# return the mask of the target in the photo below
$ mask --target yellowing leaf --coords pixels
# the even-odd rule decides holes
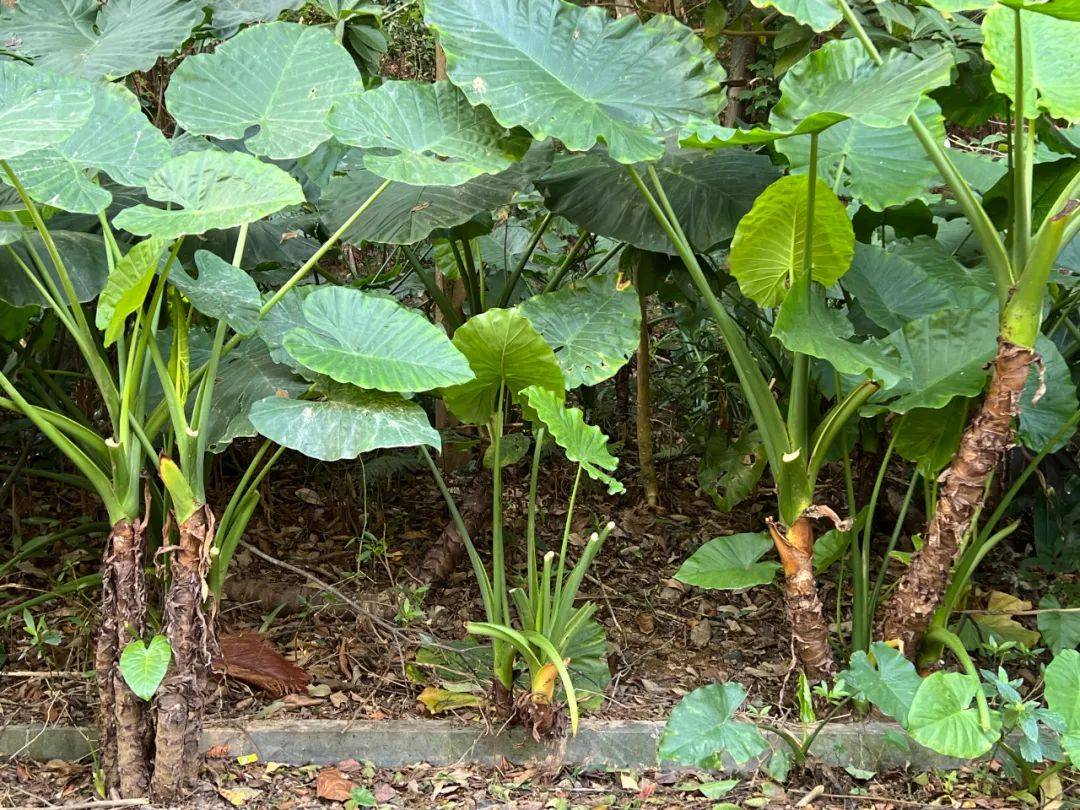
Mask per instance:
[[[417,698],[428,710],[432,715],[456,709],[482,706],[484,702],[483,698],[477,695],[466,693],[455,692],[435,687],[429,685]]]

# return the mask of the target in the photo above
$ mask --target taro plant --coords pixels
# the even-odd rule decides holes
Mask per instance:
[[[611,494],[623,489],[608,473],[618,462],[607,450],[607,439],[598,428],[585,424],[581,410],[564,408],[565,388],[591,372],[584,360],[590,350],[586,342],[567,342],[558,356],[524,313],[524,305],[520,311],[493,308],[471,318],[454,333],[453,344],[467,357],[475,379],[442,390],[448,409],[466,424],[481,424],[489,439],[488,457],[493,475],[492,496],[491,569],[489,573],[434,460],[421,448],[463,538],[485,608],[486,622],[469,622],[469,633],[492,639],[493,690],[497,705],[514,712],[540,736],[558,731],[560,717],[553,703],[556,675],[563,687],[574,732],[578,723],[576,672],[587,672],[597,654],[596,645],[585,640],[593,634],[595,605],[573,606],[584,577],[614,525],[592,535],[576,564],[571,565],[569,539],[582,473],[607,485]],[[507,534],[504,517],[503,466],[514,459],[509,439],[517,434],[505,434],[507,414],[515,404],[536,424],[527,509],[526,548],[527,568],[523,587],[510,588],[507,558]],[[551,550],[538,559],[537,490],[545,435],[550,435],[577,467],[558,554]],[[528,689],[515,700],[516,660],[523,661],[528,671]],[[559,328],[544,321],[543,295],[527,301],[539,327]]]

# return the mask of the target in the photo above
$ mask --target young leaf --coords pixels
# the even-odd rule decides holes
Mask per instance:
[[[807,176],[789,175],[776,181],[761,194],[750,211],[739,223],[732,242],[729,260],[732,273],[744,294],[762,306],[777,306],[787,294],[790,280],[799,274],[802,265],[807,212]],[[843,205],[824,182],[817,179],[813,227],[813,280],[830,287],[846,272],[851,262],[854,248],[854,232]]]
[[[521,393],[558,445],[563,448],[568,459],[579,464],[590,477],[607,485],[609,495],[625,491],[623,485],[603,470],[614,471],[619,461],[607,451],[608,439],[598,427],[585,423],[582,411],[578,408],[564,408],[563,403],[563,393],[533,385],[523,389]]]
[[[246,272],[209,251],[200,250],[195,253],[195,261],[199,271],[198,278],[193,278],[177,266],[170,272],[169,281],[187,297],[196,310],[214,319],[223,320],[240,335],[250,335],[256,330],[261,302],[261,296],[257,285]]]
[[[375,449],[429,445],[437,449],[441,447],[440,435],[430,424],[423,408],[398,394],[364,390],[342,385],[331,385],[326,401],[304,401],[273,395],[253,403],[249,417],[252,424],[259,433],[277,443],[298,451],[309,457],[325,461],[356,458],[361,454]]]
[[[164,678],[170,662],[172,651],[168,639],[162,635],[155,635],[147,645],[138,638],[127,645],[122,652],[119,663],[119,669],[126,683],[136,695],[144,700],[149,701]]]
[[[92,0],[21,0],[14,4],[0,4],[0,40],[16,52],[33,58],[36,64],[55,71],[94,80],[119,78],[133,72],[151,69],[158,58],[172,53],[179,48],[204,15],[202,4],[185,0],[110,0],[106,5]]]
[[[217,47],[214,52],[186,57],[171,77],[166,94],[166,105],[181,127],[192,133],[226,139],[242,139],[249,152],[274,159],[296,158],[308,154],[332,136],[326,120],[333,104],[362,90],[360,75],[347,50],[335,40],[331,29],[285,22],[275,22],[248,28]],[[251,127],[257,127],[257,133],[245,138]]]
[[[908,713],[908,731],[917,742],[941,754],[968,759],[979,757],[991,749],[1000,736],[1001,716],[996,710],[990,713],[991,727],[988,731],[981,728],[978,711],[970,705],[980,687],[978,679],[968,674],[935,672],[924,680],[916,692]]]
[[[13,60],[1,60],[0,65],[0,159],[9,160],[25,153],[64,142],[85,123],[94,108],[94,99],[88,86]],[[0,25],[7,21],[0,17]],[[0,30],[0,42],[4,38]]]
[[[148,180],[145,191],[153,199],[181,206],[170,211],[141,204],[121,211],[113,220],[115,227],[140,235],[154,235],[164,239],[172,239],[185,234],[200,234],[212,229],[227,229],[260,219],[289,206],[304,203],[304,196],[300,185],[284,171],[245,153],[207,150],[185,153],[166,162]]]
[[[1061,717],[1065,724],[1065,731],[1062,735],[1062,745],[1073,764],[1080,764],[1080,652],[1073,650],[1064,650],[1055,656],[1045,670],[1045,696],[1048,708]]]
[[[178,523],[182,524],[195,513],[202,503],[193,490],[190,483],[176,463],[169,458],[162,456],[159,460],[159,474],[172,500],[172,510]]]
[[[445,80],[433,84],[403,81],[390,81],[367,93],[347,97],[335,104],[330,113],[329,127],[340,142],[366,149],[363,163],[367,170],[380,177],[417,186],[432,185],[457,186],[480,174],[495,174],[507,168],[524,155],[533,139],[521,129],[508,134],[485,107],[473,107],[459,90]]]
[[[911,706],[922,681],[913,664],[895,649],[879,642],[871,643],[872,658],[860,649],[852,655],[848,668],[841,676],[845,683],[854,688],[859,696],[869,701],[880,710],[906,727]]]
[[[284,346],[289,355],[302,366],[340,382],[387,392],[413,392],[462,383],[473,378],[467,360],[455,347],[440,328],[430,323],[420,313],[406,308],[391,299],[345,287],[328,286],[317,289],[305,298],[303,305],[305,326],[293,329],[285,335]]]
[[[781,566],[775,561],[761,561],[761,557],[774,547],[770,537],[760,533],[741,533],[728,536],[714,538],[703,545],[681,565],[674,578],[688,584],[708,589],[737,590],[772,582]]]
[[[472,424],[485,424],[496,410],[500,386],[505,386],[511,397],[518,398],[521,390],[533,384],[553,392],[560,403],[565,395],[563,373],[552,350],[524,316],[515,310],[491,309],[470,319],[454,333],[453,344],[466,357],[475,377],[470,381],[443,389],[443,395],[447,406],[459,419]]]
[[[104,344],[109,347],[121,336],[127,317],[140,309],[168,244],[165,240],[151,238],[136,244],[114,267],[99,297],[95,319],[96,328],[104,331]]]
[[[31,196],[38,201],[71,212],[95,214],[106,209],[112,203],[113,195],[90,177],[87,172],[102,172],[117,183],[127,186],[143,186],[155,170],[171,156],[168,142],[143,114],[137,98],[123,86],[104,83],[89,85],[94,101],[93,111],[84,124],[62,143],[35,150],[12,160],[9,164]]]
[[[662,131],[683,125],[691,118],[712,118],[722,105],[719,81],[724,76],[705,61],[711,58],[686,28],[658,16],[659,22],[643,26],[633,14],[614,20],[603,7],[582,8],[560,0],[534,0],[527,4],[511,0],[431,0],[425,4],[425,20],[435,30],[446,53],[449,78],[464,91],[473,105],[485,104],[504,127],[525,126],[537,139],[558,138],[572,151],[586,151],[602,139],[613,159],[624,164],[657,159],[663,154]]]
[[[694,767],[715,768],[725,754],[737,763],[744,763],[768,750],[768,745],[755,725],[733,720],[735,713],[746,697],[745,689],[740,684],[730,683],[712,684],[695,690],[683,698],[672,711],[661,738],[658,756],[661,762],[671,762]]]
[[[567,390],[584,385],[594,385],[615,375],[637,348],[640,338],[640,312],[634,287],[627,285],[620,286],[615,276],[595,276],[582,282],[528,299],[518,307],[552,348],[565,376]]]

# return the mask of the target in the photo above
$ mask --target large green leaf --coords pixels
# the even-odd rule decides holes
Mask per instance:
[[[949,257],[933,260],[916,244],[896,244],[888,251],[877,246],[857,243],[851,269],[844,276],[840,284],[853,296],[867,316],[882,328],[891,331],[901,328],[911,321],[947,308],[968,309],[992,307],[992,293],[979,288],[976,281],[968,276],[965,269]]]
[[[280,300],[257,324],[258,335],[262,339],[275,362],[288,365],[298,372],[303,368],[287,352],[284,345],[285,336],[294,329],[308,327],[303,307],[307,295],[319,287],[312,285],[293,287]]]
[[[0,159],[9,160],[22,154],[64,142],[85,123],[94,108],[94,98],[88,86],[14,60],[0,60]]]
[[[239,334],[249,335],[255,332],[262,300],[258,287],[247,273],[207,250],[200,250],[195,253],[195,260],[199,273],[197,278],[193,278],[179,267],[172,269],[169,279],[190,301],[193,307],[203,314],[215,319],[223,320]]]
[[[444,389],[443,394],[446,405],[457,417],[470,424],[486,424],[496,411],[500,387],[504,386],[511,397],[517,399],[522,389],[535,385],[552,391],[561,399],[564,395],[564,376],[553,351],[524,315],[514,310],[491,309],[470,319],[454,333],[453,344],[466,357],[475,376],[473,380]]]
[[[1037,339],[1035,348],[1042,360],[1042,367],[1032,366],[1021,398],[1017,437],[1028,448],[1037,452],[1043,450],[1080,407],[1077,397],[1077,388],[1068,365],[1054,342],[1041,333]],[[1050,451],[1055,451],[1066,446],[1076,429],[1060,437]],[[1041,386],[1045,388],[1036,402],[1035,398]]]
[[[406,81],[390,81],[367,93],[347,97],[335,104],[329,116],[329,128],[340,142],[365,149],[364,167],[379,177],[416,186],[433,185],[458,186],[479,174],[497,174],[522,157],[533,140],[522,129],[508,133],[485,107],[472,107],[463,93],[446,80],[432,84]]]
[[[366,241],[395,244],[413,244],[428,237],[434,230],[461,225],[479,214],[510,203],[550,162],[551,148],[547,143],[532,146],[526,157],[497,175],[480,175],[459,186],[416,186],[393,182],[344,235],[345,242],[356,244]],[[328,185],[320,202],[324,225],[332,230],[339,226],[384,183],[383,179],[363,169],[355,169],[335,178]]]
[[[284,10],[295,10],[304,5],[305,0],[210,0],[206,4],[211,10],[211,23],[215,37],[221,39],[227,39],[235,34],[239,27],[253,23],[275,21]]]
[[[249,27],[211,52],[185,58],[170,80],[165,104],[180,126],[193,133],[227,139],[242,139],[250,152],[275,159],[295,158],[309,153],[332,136],[326,121],[332,104],[361,91],[360,75],[347,51],[335,40],[330,29],[294,23],[277,22]],[[250,127],[258,127],[257,133],[245,138]]]
[[[773,333],[789,351],[802,353],[828,361],[841,374],[865,376],[888,387],[895,385],[904,377],[906,371],[895,348],[872,339],[852,340],[855,330],[845,313],[839,309],[829,306],[824,289],[816,284],[810,285],[796,284],[788,293],[780,307],[773,326]]]
[[[928,481],[934,481],[943,468],[950,463],[958,447],[967,418],[969,400],[964,397],[955,397],[939,409],[917,408],[908,411],[896,428],[895,439],[895,450],[900,457],[916,463],[919,473]]]
[[[505,127],[524,126],[538,139],[557,137],[571,150],[584,152],[600,141],[606,143],[612,158],[624,164],[658,159],[664,152],[660,132],[680,126],[693,117],[711,118],[721,106],[719,75],[706,61],[708,55],[686,30],[665,19],[643,26],[633,14],[614,20],[603,7],[584,8],[557,0],[427,0],[424,17],[437,33],[446,53],[449,78],[465,92],[472,104],[485,104]]]
[[[1080,3],[1072,0],[928,0],[928,5],[940,11],[947,13],[955,13],[963,11],[971,11],[991,8],[999,2],[1003,5],[1012,8],[1048,15],[1067,20],[1080,21]]]
[[[632,286],[620,285],[616,276],[596,276],[556,291],[532,297],[518,307],[554,350],[565,377],[567,389],[596,384],[615,375],[637,348],[640,338],[640,313],[636,293]]]
[[[214,453],[223,452],[235,438],[256,436],[257,431],[248,417],[253,404],[268,397],[298,397],[310,389],[310,384],[294,375],[287,366],[275,363],[269,355],[264,344],[258,338],[244,341],[221,359],[208,424],[203,427],[208,433],[207,447]]]
[[[0,41],[17,53],[32,57],[38,65],[60,72],[91,79],[118,78],[133,72],[149,70],[160,56],[169,55],[177,50],[204,16],[202,3],[191,0],[110,0],[105,5],[95,0],[20,0],[14,4],[0,4]]]
[[[991,749],[1000,736],[1001,716],[995,711],[990,712],[991,728],[985,731],[981,728],[978,713],[971,705],[980,685],[977,678],[968,674],[935,672],[924,680],[916,692],[908,713],[908,731],[917,742],[939,753],[971,760],[981,756]]]
[[[427,445],[437,448],[441,446],[439,433],[429,424],[427,415],[421,407],[398,394],[363,390],[351,386],[331,385],[324,401],[307,401],[271,396],[256,402],[250,412],[251,422],[261,435],[312,458],[328,461],[353,458],[375,449]]]
[[[790,69],[781,82],[781,98],[772,111],[776,128],[787,128],[812,115],[828,112],[842,115],[872,127],[895,127],[905,123],[914,112],[922,95],[949,82],[953,58],[945,51],[938,51],[925,60],[902,50],[889,51],[881,66],[874,64],[857,39],[830,40]]]
[[[744,294],[762,306],[776,306],[784,299],[791,281],[800,273],[803,260],[808,202],[808,177],[801,175],[789,175],[774,182],[757,199],[749,213],[741,220],[736,230],[729,257],[730,269]],[[843,205],[824,182],[817,179],[813,224],[812,279],[826,286],[831,286],[848,270],[854,250],[854,232]]]
[[[1038,628],[1047,645],[1053,653],[1057,654],[1065,650],[1080,648],[1080,614],[1062,606],[1054,596],[1044,596],[1039,602],[1040,612],[1037,617]]]
[[[842,19],[838,4],[829,0],[752,0],[753,5],[758,8],[773,8],[785,15],[794,19],[818,32],[828,31],[835,27]]]
[[[563,404],[563,393],[534,385],[523,389],[521,393],[555,441],[565,452],[568,459],[580,465],[591,478],[605,484],[608,488],[608,495],[626,491],[622,484],[604,471],[615,471],[619,460],[611,455],[607,448],[608,439],[598,427],[586,424],[580,408],[566,408]]]
[[[344,287],[328,286],[314,291],[304,299],[303,312],[306,326],[291,330],[285,335],[284,346],[289,355],[302,366],[339,382],[387,392],[416,392],[465,382],[472,378],[468,363],[439,327],[432,324],[418,312],[406,308],[392,299]]]
[[[871,643],[871,656],[859,649],[852,655],[848,668],[840,676],[860,697],[870,702],[881,711],[906,726],[910,708],[922,681],[913,664],[898,651],[881,642]]]
[[[734,721],[735,713],[746,698],[745,689],[736,682],[715,683],[695,690],[683,698],[672,711],[661,738],[658,755],[661,763],[670,762],[694,767],[713,768],[719,766],[725,754],[737,763],[743,763],[768,751],[768,745],[754,724]]]
[[[675,578],[684,583],[708,589],[737,590],[772,582],[781,566],[777,561],[761,561],[761,559],[774,545],[770,538],[761,533],[741,533],[712,539],[703,545],[683,563],[675,574]]]
[[[1024,109],[1026,118],[1036,118],[1043,109],[1053,117],[1080,121],[1080,86],[1074,79],[1080,72],[1080,53],[1075,46],[1078,27],[1075,22],[1040,14],[1024,14],[1022,18]],[[984,55],[994,66],[992,77],[995,87],[1015,102],[1016,66],[1014,12],[1010,9],[998,6],[988,10],[982,24]]]
[[[167,246],[167,241],[151,238],[138,243],[114,266],[99,297],[95,318],[97,328],[104,331],[104,344],[109,347],[122,335],[126,318],[140,309]]]
[[[751,207],[757,197],[778,175],[767,156],[738,151],[712,154],[689,150],[670,150],[654,165],[665,192],[692,245],[700,252],[707,252],[718,244],[731,238],[740,219]],[[598,148],[587,154],[559,155],[551,169],[536,182],[548,209],[593,233],[626,242],[645,250],[674,253],[674,248],[624,167]]]
[[[141,639],[137,639],[126,645],[120,656],[119,668],[124,681],[135,694],[142,699],[150,701],[166,674],[173,653],[168,640],[164,635],[155,635],[147,645]]]
[[[83,303],[93,300],[103,289],[109,274],[105,244],[99,235],[56,230],[51,233],[59,254],[67,269],[78,300]],[[42,305],[46,302],[5,247],[0,253],[0,298],[15,306]],[[53,269],[43,242],[37,233],[30,233],[29,239],[37,256],[42,257],[56,289],[62,289],[59,277]],[[23,245],[17,243],[10,246],[25,266],[33,267],[33,260]]]
[[[818,172],[821,176],[830,178],[834,188],[843,196],[855,198],[876,211],[914,199],[933,200],[931,187],[938,184],[936,170],[908,123],[888,127],[875,127],[850,118],[837,124],[819,134]],[[805,171],[809,161],[809,138],[803,137],[780,141],[776,148],[787,157],[793,171]],[[945,140],[944,120],[936,102],[929,98],[922,98],[915,112],[937,141]],[[774,127],[788,126],[791,122],[777,114],[770,119]],[[836,185],[837,175],[841,181]]]
[[[995,353],[998,328],[997,313],[990,309],[971,311],[946,310],[915,320],[885,338],[884,342],[895,346],[910,372],[909,376],[894,387],[875,396],[872,401],[889,400],[888,409],[902,414],[915,408],[941,408],[956,396],[972,397],[981,392],[986,380],[985,366]]]
[[[1076,650],[1064,650],[1056,655],[1045,670],[1045,696],[1048,708],[1060,716],[1065,721],[1065,731],[1062,735],[1062,745],[1074,765],[1080,764],[1080,653]]]
[[[286,207],[305,202],[300,185],[284,171],[243,152],[197,151],[183,154],[167,161],[146,182],[146,192],[152,199],[181,206],[170,210],[138,205],[121,211],[114,219],[115,227],[140,235],[152,235],[168,239],[187,234],[201,234],[208,230],[231,228],[263,218]]]
[[[104,210],[112,203],[113,195],[90,177],[101,171],[117,183],[128,186],[143,186],[157,168],[171,156],[168,142],[143,114],[138,99],[121,85],[100,83],[91,85],[94,102],[93,111],[85,123],[62,143],[29,152],[10,161],[11,167],[31,196],[40,202],[71,212],[95,214]]]

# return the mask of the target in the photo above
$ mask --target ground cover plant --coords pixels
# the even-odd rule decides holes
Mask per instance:
[[[1080,754],[1077,485],[1080,157],[1076,3],[973,0],[592,4],[550,0],[424,0],[420,3],[20,0],[0,5],[0,494],[11,494],[10,541],[0,562],[5,660],[51,661],[68,642],[46,610],[90,597],[96,720],[95,786],[103,797],[175,800],[200,779],[199,735],[219,674],[280,694],[305,688],[311,678],[265,640],[289,600],[272,592],[255,627],[219,632],[252,554],[314,584],[319,595],[295,599],[302,616],[347,607],[366,632],[388,638],[430,713],[483,708],[545,740],[577,732],[584,712],[603,712],[622,685],[626,634],[608,596],[609,559],[640,559],[638,575],[670,602],[687,594],[715,607],[691,619],[690,646],[727,655],[715,621],[760,596],[782,608],[793,673],[773,694],[749,696],[737,673],[678,685],[657,761],[700,768],[758,761],[777,781],[807,767],[820,724],[842,717],[892,717],[897,744],[999,763],[1024,797],[1055,799]],[[363,499],[339,510],[354,572],[334,565],[320,578],[289,562],[290,546],[255,542],[281,511],[275,489],[295,471],[363,480]],[[368,505],[368,478],[408,482],[441,513],[440,528],[419,532],[422,560],[399,567],[386,511]],[[27,539],[15,493],[43,482],[79,493],[79,510]],[[676,514],[693,529],[650,571],[638,535]],[[450,633],[434,634],[432,595],[453,584],[468,593]],[[394,587],[370,599],[353,592],[377,563]],[[78,550],[75,571],[41,572],[55,548]],[[657,610],[647,599],[632,621],[653,636]],[[18,579],[29,572],[48,582],[29,598]]]

